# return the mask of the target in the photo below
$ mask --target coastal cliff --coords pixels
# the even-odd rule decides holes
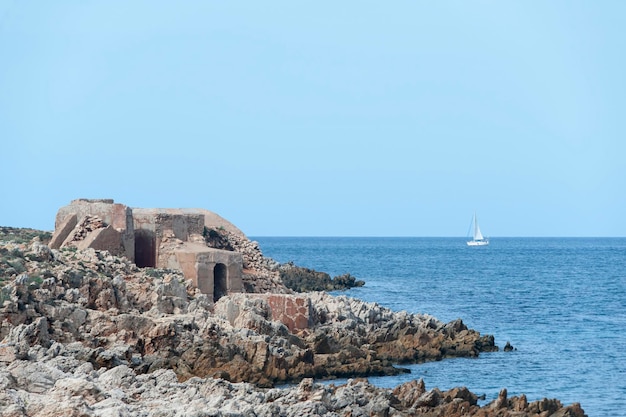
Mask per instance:
[[[454,356],[476,356],[482,351],[497,350],[493,338],[467,328],[460,320],[445,324],[430,316],[391,311],[378,305],[342,296],[336,298],[325,293],[293,294],[284,288],[276,293],[238,293],[223,296],[215,302],[192,285],[180,271],[155,268],[139,268],[128,259],[95,249],[50,249],[38,234],[30,241],[0,239],[0,303],[0,416],[48,415],[148,415],[158,410],[160,415],[302,415],[456,415],[536,415],[584,416],[577,404],[565,408],[556,400],[528,404],[524,398],[506,399],[506,392],[494,403],[480,408],[474,395],[463,389],[444,392],[409,383],[392,390],[377,388],[360,379],[339,387],[319,385],[307,378],[355,377],[393,374],[404,371],[392,364],[437,360]],[[263,274],[244,256],[249,289],[265,288]],[[280,287],[280,280],[270,272],[269,287]],[[276,383],[300,383],[285,389],[270,388]],[[263,264],[270,262],[257,257],[255,262]]]

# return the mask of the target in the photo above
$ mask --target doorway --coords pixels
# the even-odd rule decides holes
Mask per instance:
[[[227,294],[227,269],[226,265],[221,263],[217,263],[214,268],[214,289],[213,294],[214,302],[218,301],[221,297]]]
[[[143,268],[148,267],[156,267],[156,254],[155,233],[148,230],[139,229],[135,231],[135,264],[139,267]]]

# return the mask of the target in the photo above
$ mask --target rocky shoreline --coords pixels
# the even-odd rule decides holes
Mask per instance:
[[[191,285],[179,271],[137,267],[134,263],[105,251],[68,249],[52,250],[37,236],[27,243],[0,237],[0,416],[68,415],[109,416],[159,415],[166,416],[199,415],[260,416],[279,415],[415,415],[424,416],[447,415],[584,416],[578,404],[565,407],[556,400],[528,403],[524,397],[508,399],[504,390],[495,402],[479,408],[476,396],[463,388],[442,392],[435,388],[428,391],[417,380],[392,390],[377,388],[358,378],[340,387],[317,384],[310,378],[355,377],[395,374],[404,370],[394,365],[455,357],[473,357],[484,351],[498,350],[493,338],[467,328],[460,320],[445,324],[430,316],[391,311],[376,304],[320,292],[294,295],[284,286],[254,243],[237,236],[244,258],[248,293],[230,294],[214,302]],[[308,309],[305,325],[275,319],[271,305],[277,300],[266,288],[277,288],[271,292]],[[299,384],[288,389],[271,388],[285,382]]]

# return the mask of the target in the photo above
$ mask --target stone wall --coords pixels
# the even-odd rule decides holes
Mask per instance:
[[[198,243],[167,240],[161,244],[158,267],[181,270],[187,279],[191,279],[194,286],[216,302],[221,296],[228,294],[242,292],[242,258],[240,253],[209,248],[205,245]]]
[[[190,212],[180,209],[133,208],[132,213],[135,230],[142,229],[151,230],[160,238],[169,235],[181,240],[186,241],[191,240],[192,235],[202,236],[204,228],[204,217],[202,214]]]
[[[67,206],[61,207],[56,216],[54,233],[49,246],[55,250],[65,245],[68,238],[73,239],[71,235],[84,219],[88,217],[98,217],[105,225],[118,232],[120,236],[120,242],[111,243],[109,238],[106,243],[101,239],[99,245],[94,244],[94,249],[107,250],[117,255],[123,255],[134,262],[134,239],[132,209],[122,204],[117,204],[111,199],[78,199],[73,201]],[[109,237],[114,233],[106,232]],[[118,248],[122,248],[120,254]]]
[[[309,328],[312,318],[311,299],[305,296],[278,294],[270,294],[266,296],[271,310],[273,320],[279,321],[286,325],[292,333],[301,330]]]
[[[180,209],[155,209],[135,208],[132,212],[134,223],[135,245],[135,255],[137,259],[137,265],[141,267],[163,267],[166,262],[161,261],[162,242],[175,239],[181,242],[201,242],[204,229],[204,219],[201,214],[187,213]]]
[[[234,294],[216,304],[214,313],[228,320],[232,326],[255,328],[264,326],[260,324],[264,319],[282,323],[288,328],[291,333],[296,333],[309,328],[313,325],[314,312],[311,297],[304,295],[280,294]]]

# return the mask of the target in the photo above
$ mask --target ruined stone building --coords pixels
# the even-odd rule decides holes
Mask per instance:
[[[205,240],[206,233],[210,228],[234,227],[216,214],[204,209],[154,209],[132,208],[115,202],[111,199],[76,199],[67,206],[60,208],[56,216],[55,229],[50,245],[54,250],[66,246],[74,246],[80,249],[90,248],[109,251],[113,255],[125,256],[136,263],[138,267],[149,267],[179,269],[187,279],[191,279],[194,285],[216,301],[223,295],[242,292],[242,277],[243,261],[241,253],[208,247]]]

